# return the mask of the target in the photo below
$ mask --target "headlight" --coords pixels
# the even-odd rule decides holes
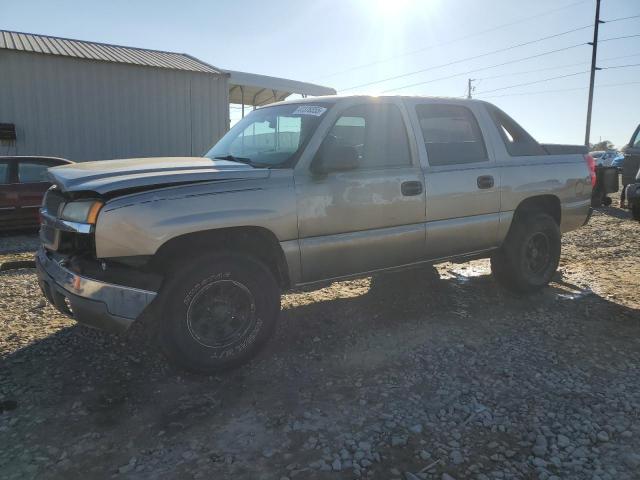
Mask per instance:
[[[103,205],[102,201],[92,200],[78,200],[66,204],[62,210],[61,219],[74,222],[82,223],[95,224],[99,212]]]

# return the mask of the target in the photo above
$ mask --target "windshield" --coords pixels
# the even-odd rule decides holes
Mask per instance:
[[[261,108],[252,112],[237,123],[205,156],[211,158],[221,158],[250,164],[254,166],[267,167],[287,167],[293,164],[331,105],[327,103],[309,104],[292,104],[281,105]]]

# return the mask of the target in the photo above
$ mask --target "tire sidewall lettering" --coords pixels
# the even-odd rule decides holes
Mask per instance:
[[[195,340],[188,331],[186,324],[186,311],[196,295],[203,289],[215,282],[222,280],[234,280],[246,287],[245,283],[234,278],[232,272],[228,271],[223,271],[209,276],[196,283],[185,295],[182,302],[185,308],[184,315],[184,323],[189,339],[196,343],[198,347],[206,350],[207,357],[214,360],[226,360],[240,355],[245,351],[251,348],[261,333],[264,325],[264,323],[256,305],[255,318],[255,322],[253,327],[248,334],[238,340],[240,342],[229,347],[221,348],[208,347],[203,345]]]

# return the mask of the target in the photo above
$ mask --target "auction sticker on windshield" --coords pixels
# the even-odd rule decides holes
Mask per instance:
[[[311,106],[300,106],[291,114],[296,115],[307,115],[320,116],[328,109],[320,106],[309,105]]]

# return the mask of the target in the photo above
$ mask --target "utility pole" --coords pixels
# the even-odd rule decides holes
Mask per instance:
[[[468,81],[468,87],[467,98],[470,99],[472,98],[472,90],[473,90],[472,86],[472,82],[476,80],[469,78]]]
[[[589,148],[590,140],[591,121],[592,113],[592,108],[594,88],[595,73],[598,69],[596,65],[597,55],[598,37],[599,23],[605,23],[600,21],[600,0],[596,0],[596,7],[594,29],[594,35],[593,42],[588,44],[592,45],[592,57],[590,77],[590,81],[586,124],[585,141],[585,145]]]

